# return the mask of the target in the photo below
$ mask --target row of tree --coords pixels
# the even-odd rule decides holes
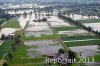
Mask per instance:
[[[59,13],[58,16],[64,19],[69,21],[70,22],[75,24],[76,25],[77,25],[82,28],[89,31],[90,32],[94,33],[100,36],[100,32],[98,31],[93,30],[93,28],[89,26],[90,27],[85,26],[85,25],[78,21],[74,21],[72,18],[64,16],[63,14]]]
[[[68,13],[65,12],[62,14],[66,15],[66,13],[69,18],[71,14],[73,19],[74,19],[74,14],[77,13],[75,14],[80,14],[82,16],[82,20],[84,16],[86,16],[90,19],[92,17],[96,18],[94,17],[97,16],[99,20],[100,16],[100,13],[88,12],[82,13],[84,12],[79,13],[78,11],[78,13],[74,12],[68,12],[70,13],[66,12]]]

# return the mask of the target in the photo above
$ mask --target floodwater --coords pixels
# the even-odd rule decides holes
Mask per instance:
[[[28,53],[30,56],[30,57],[34,57],[34,54],[37,55],[35,54],[48,55],[52,55],[56,53],[57,53],[60,48],[64,48],[59,44],[57,43],[59,42],[54,42],[51,40],[42,40],[40,41],[30,41],[23,43],[26,45],[31,47],[31,48],[27,49]],[[32,48],[32,47],[33,46],[37,46],[37,48]],[[34,50],[36,52],[33,54]],[[33,51],[33,52],[32,53],[32,51]]]
[[[82,57],[95,56],[97,53],[98,55],[98,51],[100,54],[100,49],[97,49],[100,47],[97,45],[91,45],[87,46],[81,46],[69,47],[71,50],[75,52],[80,56],[80,52]]]
[[[54,33],[51,31],[29,31],[25,32],[25,34],[26,38],[27,37],[31,36],[40,37],[43,35],[52,35]]]

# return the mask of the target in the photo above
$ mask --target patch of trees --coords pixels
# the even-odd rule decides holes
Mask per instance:
[[[27,18],[27,13],[25,11],[23,14],[24,18]]]
[[[47,18],[41,18],[43,19],[32,20],[35,22],[47,22]]]
[[[14,17],[16,15],[11,15],[4,12],[6,11],[0,8],[0,18],[6,18],[4,19],[8,20]]]
[[[1,13],[0,18],[6,18],[4,19],[8,20],[14,17],[14,15],[6,14],[2,14]]]
[[[6,36],[7,35],[3,34],[1,36],[1,40],[13,39],[17,38],[16,37],[16,35],[10,35],[10,34]]]

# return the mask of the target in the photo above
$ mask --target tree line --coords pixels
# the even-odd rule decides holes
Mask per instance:
[[[67,20],[72,23],[79,26],[80,27],[90,32],[95,33],[95,34],[100,36],[100,32],[96,30],[97,31],[93,30],[94,29],[90,26],[88,27],[81,23],[81,22],[73,20],[72,18],[64,16],[62,13],[58,13],[58,16],[62,18],[63,19]]]

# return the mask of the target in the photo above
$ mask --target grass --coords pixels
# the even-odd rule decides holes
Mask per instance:
[[[100,23],[100,19],[89,19],[85,20],[78,20],[79,22],[86,23]]]
[[[0,47],[0,60],[4,54],[5,53],[9,52],[10,50],[11,52],[11,44],[15,43],[14,42],[13,40],[5,40],[4,42]]]
[[[15,52],[13,54],[13,60],[11,61],[9,61],[9,66],[22,66],[26,65],[30,63],[31,65],[31,62],[33,66],[36,62],[38,63],[42,62],[44,60],[44,56],[40,56],[37,58],[38,57],[34,58],[30,58],[28,55],[27,50],[29,47],[22,44],[18,46],[17,47],[17,48]]]
[[[100,55],[94,55],[96,56],[92,56],[94,57],[94,61],[96,62],[100,62]]]
[[[27,49],[30,48],[22,44],[21,43],[18,47],[17,45],[17,48],[15,52],[13,52],[13,60],[9,61],[8,65],[9,63],[9,66],[18,66],[16,65],[20,66],[22,66],[17,64],[26,64],[27,65],[29,63],[42,62],[44,60],[44,56],[41,56],[37,58],[32,59],[34,58],[29,58],[29,57],[27,53]],[[1,59],[4,54],[5,53],[11,51],[11,44],[14,43],[14,40],[5,40],[4,42],[0,47],[0,57]],[[22,57],[27,57],[27,59],[22,59]],[[32,66],[33,66],[33,65],[32,64]]]
[[[15,34],[20,35],[24,32],[20,30],[17,30],[13,33]]]
[[[77,46],[81,46],[92,45],[100,45],[99,42],[100,44],[100,40],[94,40],[90,41],[83,41],[71,42],[64,42],[67,47]]]
[[[72,26],[74,27],[54,27],[54,30],[57,31],[66,31],[71,30],[80,29],[80,27],[76,27]]]
[[[18,22],[17,18],[13,18],[11,19],[2,26],[5,28],[20,28],[19,22]]]
[[[74,40],[78,40],[91,39],[100,39],[100,37],[96,36],[88,35],[78,35],[70,36],[64,35],[60,35],[60,36],[63,41]]]

